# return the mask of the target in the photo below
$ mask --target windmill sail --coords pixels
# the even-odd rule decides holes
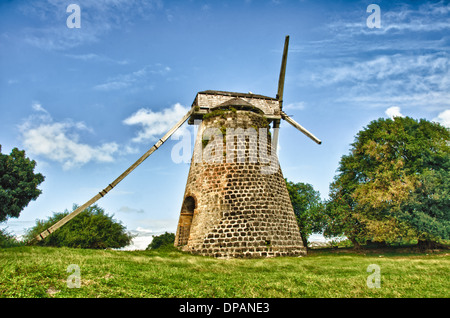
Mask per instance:
[[[306,129],[295,121],[285,113],[282,110],[281,113],[281,117],[293,126],[299,130],[315,142],[320,145],[323,142],[319,139]]]
[[[289,41],[289,36],[286,36],[285,39],[284,49],[283,51],[282,60],[279,78],[277,95],[276,96],[276,100],[277,98],[279,102],[280,112],[282,109],[283,100],[284,86],[287,61],[287,60]],[[279,135],[280,120],[276,119],[273,123],[273,148],[275,153],[276,153]]]
[[[84,210],[90,206],[103,197],[147,158],[163,144],[191,115],[192,111],[191,108],[185,116],[162,137],[158,142],[143,155],[133,164],[117,178],[104,189],[88,201],[79,207],[74,211],[47,229],[34,238],[38,241],[42,240],[53,232],[55,231],[75,217]]]
[[[284,49],[282,59],[282,61],[280,73],[278,85],[278,90],[276,98],[280,101],[280,107],[283,100],[284,88],[285,76],[287,61],[288,50],[289,42],[289,36],[286,36],[285,39]]]

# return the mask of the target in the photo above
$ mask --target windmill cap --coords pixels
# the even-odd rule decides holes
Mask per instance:
[[[237,110],[246,110],[264,114],[267,118],[279,117],[281,109],[280,108],[280,101],[275,98],[257,94],[220,91],[212,90],[207,90],[205,91],[198,92],[192,105],[192,107],[196,109],[193,117],[197,118],[202,114],[216,109],[225,108],[234,108]]]

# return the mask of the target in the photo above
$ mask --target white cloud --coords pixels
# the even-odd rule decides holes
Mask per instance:
[[[144,83],[148,83],[148,79],[149,79],[153,76],[165,76],[171,71],[170,67],[162,65],[158,63],[154,65],[147,65],[136,71],[124,74],[122,74],[109,78],[105,83],[94,86],[94,89],[106,91],[122,89],[132,86],[136,86]],[[153,86],[146,84],[147,89],[152,89]]]
[[[391,118],[393,119],[395,117],[404,117],[404,116],[400,111],[400,107],[396,106],[393,106],[386,109],[385,114]]]
[[[41,104],[37,102],[34,102],[32,105],[33,110],[37,111],[38,112],[42,112],[46,114],[48,114],[47,110],[43,108]]]
[[[135,229],[129,230],[134,237],[130,245],[119,249],[122,250],[145,250],[150,243],[153,239],[153,236],[160,235],[166,232],[173,233],[176,229],[177,220],[162,220],[148,219],[144,219],[139,221],[146,227],[139,226]]]
[[[94,89],[104,91],[117,90],[126,88],[130,86],[131,84],[130,82],[122,81],[112,81],[102,84],[96,85],[94,88]]]
[[[145,250],[150,243],[152,242],[154,233],[151,229],[147,229],[140,227],[138,227],[134,230],[130,231],[133,236],[134,236],[130,244],[131,245],[129,245],[125,247],[119,249],[121,250],[125,250],[129,251],[136,250]]]
[[[377,107],[384,109],[395,104],[403,109],[416,107],[434,112],[447,109],[450,98],[450,72],[449,35],[445,31],[450,29],[450,5],[443,1],[434,3],[414,4],[398,4],[388,7],[381,5],[381,29],[368,29],[363,8],[351,10],[344,16],[338,17],[325,26],[322,31],[330,35],[323,39],[294,45],[290,52],[299,53],[307,57],[309,63],[314,65],[314,71],[309,71],[306,67],[299,75],[299,84],[305,87],[314,86],[323,90],[325,95],[334,91],[337,96],[330,96],[333,102],[342,103],[348,106],[372,108]]]
[[[450,23],[447,18],[450,11],[450,5],[441,2],[433,3],[427,2],[415,8],[411,8],[408,4],[402,4],[398,5],[394,8],[387,10],[381,4],[381,28],[372,29],[368,28],[365,19],[360,19],[361,15],[360,11],[348,12],[346,20],[336,20],[326,26],[337,33],[340,38],[345,38],[350,36],[363,34],[372,35],[395,34],[408,33],[412,32],[417,33],[450,30]]]
[[[115,64],[124,65],[129,64],[129,60],[116,60],[106,56],[92,53],[89,53],[85,54],[67,54],[64,56],[74,59],[85,61],[106,62],[112,63]]]
[[[338,59],[331,65],[323,65],[313,74],[302,76],[302,85],[313,85],[320,88],[334,86],[332,90],[339,90],[340,96],[333,101],[358,104],[358,106],[375,107],[385,107],[393,104],[402,107],[421,107],[430,110],[441,110],[447,108],[450,95],[450,54],[442,51],[435,53],[423,54],[417,56],[406,54],[382,55],[361,61],[353,61],[345,59]]]
[[[154,233],[153,230],[140,227],[137,227],[136,230],[137,232],[148,233]]]
[[[394,83],[397,85],[404,84],[411,88],[427,90],[431,86],[435,86],[439,89],[447,88],[450,83],[447,78],[450,73],[450,55],[441,51],[440,53],[413,56],[401,54],[377,56],[369,60],[352,62],[344,61],[333,67],[329,67],[313,76],[312,78],[316,84],[322,85],[326,85],[345,82],[352,82],[357,84],[362,82],[387,81],[400,80]]]
[[[144,210],[142,209],[137,209],[126,206],[123,206],[118,209],[118,212],[127,213],[140,213],[138,214],[144,213]],[[139,230],[139,229],[140,228],[136,229]]]
[[[150,109],[142,108],[132,115],[124,120],[123,123],[127,125],[137,125],[143,128],[139,131],[136,137],[132,139],[132,141],[138,143],[159,138],[171,128],[186,114],[189,109],[181,104],[177,103],[171,107],[159,112],[154,112]]]
[[[78,132],[85,131],[92,132],[83,122],[73,122],[69,120],[59,122],[55,122],[44,108],[38,103],[34,103],[32,107],[36,111],[45,114],[40,116],[30,116],[19,128],[24,147],[31,153],[35,155],[39,155],[62,164],[63,169],[69,169],[80,166],[92,161],[101,162],[110,162],[114,161],[113,155],[118,152],[118,145],[114,142],[106,143],[96,146],[92,146],[79,141],[80,138]]]
[[[438,114],[438,115],[433,121],[437,122],[448,128],[450,128],[450,109],[448,109],[444,111]]]
[[[301,101],[302,102],[297,102],[288,104],[283,106],[283,109],[288,110],[301,110],[305,109],[306,105],[305,102]]]
[[[26,43],[47,50],[67,50],[85,44],[97,42],[104,36],[119,28],[123,29],[133,24],[137,18],[149,19],[150,15],[149,12],[157,11],[163,7],[161,0],[136,0],[132,1],[126,0],[85,0],[80,3],[81,13],[81,27],[75,31],[65,26],[65,20],[69,15],[66,11],[67,6],[70,2],[64,3],[64,1],[54,0],[47,0],[45,1],[33,1],[25,2],[18,8],[22,13],[27,16],[40,19],[41,23],[37,24],[32,28],[22,29],[22,37]]]

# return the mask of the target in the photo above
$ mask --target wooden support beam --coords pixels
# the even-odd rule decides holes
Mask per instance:
[[[281,115],[283,119],[299,130],[314,141],[315,142],[320,145],[323,142],[320,140],[306,129],[291,118],[285,113],[282,111],[281,110]]]
[[[74,211],[47,229],[34,238],[38,241],[43,239],[55,231],[75,217],[84,210],[90,206],[103,197],[147,158],[163,144],[191,115],[193,109],[191,108],[187,114],[174,126],[170,130],[151,148],[134,163],[117,178],[104,189],[97,194],[88,201],[79,207]]]
[[[273,121],[273,134],[272,139],[273,137],[272,148],[272,152],[273,154],[277,154],[278,141],[279,137],[280,119],[278,119]]]

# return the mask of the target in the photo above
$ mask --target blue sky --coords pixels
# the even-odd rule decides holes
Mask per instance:
[[[429,119],[450,127],[450,5],[448,1],[244,1],[151,1],[99,0],[77,1],[39,0],[35,1],[1,1],[0,6],[0,141],[3,153],[9,153],[14,146],[25,150],[27,155],[37,161],[37,170],[47,177],[40,187],[44,193],[23,211],[18,219],[11,219],[1,226],[18,235],[35,224],[35,219],[45,219],[53,213],[71,209],[73,203],[82,204],[108,185],[156,142],[190,107],[197,92],[210,89],[254,93],[275,97],[285,35],[291,36],[284,95],[284,111],[323,141],[320,147],[284,121],[281,125],[279,159],[285,177],[292,181],[310,183],[325,198],[341,156],[347,153],[356,133],[371,121],[380,117],[403,116]],[[189,164],[173,162],[171,151],[179,141],[170,140],[157,151],[98,203],[130,230],[143,236],[176,230]],[[72,2],[81,8],[81,28],[68,28],[66,21],[70,14],[65,10]],[[369,28],[367,6],[377,4],[380,9],[381,28]],[[184,124],[183,130],[193,132],[193,127]]]

